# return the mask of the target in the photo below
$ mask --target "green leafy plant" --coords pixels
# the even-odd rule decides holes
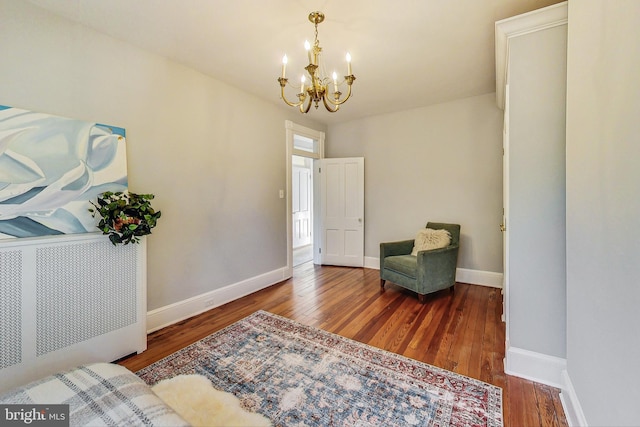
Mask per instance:
[[[137,194],[129,192],[104,192],[97,198],[97,202],[89,201],[93,207],[88,209],[94,218],[98,215],[101,219],[97,226],[105,235],[109,235],[110,241],[115,245],[119,244],[138,243],[140,236],[151,234],[151,229],[155,227],[161,215],[160,211],[155,211],[151,206],[150,200],[154,199],[154,194]]]

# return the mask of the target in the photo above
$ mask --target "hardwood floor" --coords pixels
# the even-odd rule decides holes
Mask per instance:
[[[387,281],[385,292],[380,292],[378,270],[323,266],[318,266],[308,263],[295,268],[293,278],[148,335],[148,350],[141,354],[132,356],[118,362],[134,372],[258,310],[264,310],[365,343],[496,385],[503,389],[504,426],[567,426],[557,389],[518,378],[506,375],[503,368],[505,328],[501,320],[502,298],[500,289],[457,283],[454,292],[442,291],[428,296],[426,304],[419,304],[415,295]]]

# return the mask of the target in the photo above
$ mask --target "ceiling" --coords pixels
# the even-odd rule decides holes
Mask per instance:
[[[336,113],[328,113],[322,106],[309,112],[310,118],[329,124],[384,113],[434,104],[495,91],[494,28],[495,21],[557,3],[556,0],[233,0],[29,0],[34,4],[96,30],[171,59],[284,108],[277,79],[280,75],[282,56],[286,53],[289,59],[287,74],[291,82],[297,82],[308,61],[303,46],[305,40],[313,42],[314,28],[306,16],[312,11],[322,11],[327,19],[317,27],[327,72],[335,70],[342,76],[346,74],[345,53],[351,53],[355,80],[352,98]],[[290,89],[289,98],[294,99],[295,90]]]

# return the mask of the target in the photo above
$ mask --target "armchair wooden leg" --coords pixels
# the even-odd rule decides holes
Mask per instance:
[[[418,294],[418,299],[419,303],[424,304],[426,303],[426,294]]]
[[[384,279],[380,279],[380,285],[382,292],[385,288],[385,284],[386,280]]]

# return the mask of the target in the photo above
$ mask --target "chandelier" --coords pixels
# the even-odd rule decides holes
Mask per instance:
[[[293,107],[299,107],[301,113],[307,113],[310,109],[312,103],[314,103],[316,110],[321,100],[328,112],[334,112],[338,111],[340,105],[346,102],[351,97],[351,87],[356,77],[352,74],[351,65],[351,57],[349,53],[346,54],[347,68],[347,74],[342,82],[338,82],[336,72],[333,72],[331,79],[325,75],[321,75],[322,68],[319,61],[322,49],[319,45],[318,34],[318,24],[324,21],[325,17],[323,13],[315,11],[309,14],[308,19],[315,25],[315,40],[312,47],[307,40],[304,47],[307,51],[309,63],[305,68],[310,81],[307,84],[307,77],[303,74],[300,81],[300,85],[290,85],[300,89],[297,102],[291,102],[285,98],[285,87],[288,82],[286,75],[287,56],[284,54],[282,66],[282,76],[278,78],[281,88],[281,97],[286,104]],[[340,99],[343,93],[339,91],[339,86],[345,81],[347,85],[347,95],[342,99]],[[330,93],[329,86],[334,90]]]

